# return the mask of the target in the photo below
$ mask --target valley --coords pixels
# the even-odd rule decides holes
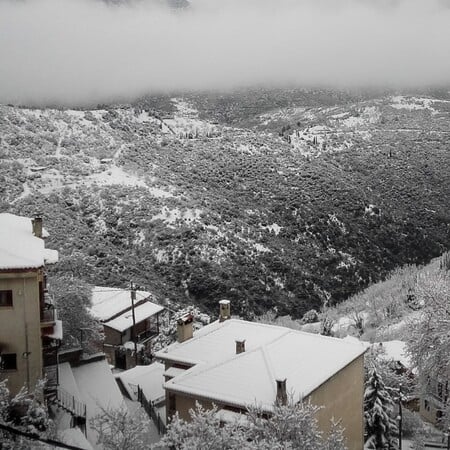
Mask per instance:
[[[299,319],[309,309],[338,304],[403,264],[424,264],[450,248],[449,206],[450,190],[450,95],[445,91],[416,93],[358,93],[287,89],[242,91],[238,93],[174,95],[142,98],[128,105],[105,105],[83,110],[0,106],[0,210],[25,215],[41,213],[50,232],[49,247],[59,249],[61,261],[54,270],[91,284],[124,287],[131,279],[160,298],[180,305],[195,304],[206,312],[214,311],[218,298],[231,298],[236,313],[248,319],[272,309]]]

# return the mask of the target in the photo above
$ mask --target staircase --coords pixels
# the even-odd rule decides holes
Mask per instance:
[[[87,410],[86,405],[77,399],[70,393],[58,386],[53,387],[55,388],[46,388],[46,399],[48,404],[54,405],[58,408],[68,413],[72,416],[72,426],[81,428],[86,434],[86,422]]]
[[[69,413],[76,418],[86,418],[86,405],[78,400],[71,394],[63,389],[57,386],[57,393],[56,400],[55,404],[62,409]]]

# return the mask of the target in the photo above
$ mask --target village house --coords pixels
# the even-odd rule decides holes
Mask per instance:
[[[443,425],[441,422],[446,410],[449,397],[450,385],[448,377],[442,376],[437,378],[428,376],[425,388],[422,392],[414,392],[403,398],[403,405],[414,411],[418,411],[424,420],[438,427]],[[402,374],[412,380],[418,376],[417,370],[414,369],[406,348],[406,343],[402,341],[395,340],[379,343],[373,345],[385,351],[380,356],[391,363],[390,368],[398,374]]]
[[[189,411],[198,402],[207,408],[217,405],[222,418],[228,418],[245,413],[248,406],[257,405],[270,415],[275,402],[308,401],[323,408],[316,413],[320,429],[327,433],[332,419],[340,421],[350,450],[362,450],[364,440],[363,401],[364,377],[364,355],[366,347],[361,344],[266,324],[230,319],[230,301],[221,300],[219,320],[193,333],[193,316],[188,314],[178,319],[178,342],[157,353],[156,357],[165,363],[166,412],[168,421],[177,411],[181,418],[189,420]]]
[[[151,293],[139,290],[135,291],[106,287],[94,287],[92,291],[90,314],[103,324],[104,338],[103,349],[110,364],[120,369],[128,369],[140,364],[144,364],[151,359],[151,342],[159,333],[160,317],[164,310],[163,307],[151,301],[153,297]]]
[[[419,411],[422,418],[436,426],[440,427],[443,425],[442,420],[448,405],[450,386],[449,377],[433,378],[428,376],[427,381],[426,391],[421,394],[419,407]]]
[[[55,391],[58,383],[58,372],[57,368],[58,350],[62,337],[62,323],[57,318],[57,312],[47,289],[46,282],[45,265],[58,262],[58,251],[45,249],[44,238],[48,235],[39,216],[34,219],[3,213],[0,216],[0,380],[7,379],[9,388],[12,394],[16,394],[23,386],[32,391],[39,379],[47,378],[46,394]]]

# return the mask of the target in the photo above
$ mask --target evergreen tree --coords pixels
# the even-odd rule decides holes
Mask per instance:
[[[366,428],[365,433],[365,449],[384,450],[394,450],[398,449],[398,443],[397,439],[398,433],[398,429],[395,421],[393,415],[395,405],[381,378],[375,369],[373,369],[367,382],[364,395],[364,411]]]

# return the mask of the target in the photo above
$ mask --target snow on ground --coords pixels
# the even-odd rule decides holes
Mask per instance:
[[[136,175],[132,175],[126,172],[121,168],[116,166],[112,166],[106,171],[100,172],[87,177],[87,181],[101,186],[112,185],[118,185],[140,187],[147,187],[146,183],[137,176]]]
[[[275,121],[290,119],[294,118],[298,116],[301,116],[305,118],[312,119],[316,117],[312,112],[308,111],[303,107],[295,107],[293,108],[283,108],[259,115],[259,119],[264,126],[268,125],[270,122]]]
[[[343,125],[348,128],[357,128],[369,124],[373,124],[378,122],[381,117],[381,113],[375,105],[370,107],[365,107],[363,111],[357,116],[351,116],[346,118],[341,121]]]
[[[184,99],[180,98],[172,98],[171,101],[174,105],[176,109],[179,116],[189,117],[193,117],[194,118],[198,117],[198,110],[193,107],[191,103],[190,103]]]
[[[339,135],[348,134],[348,132],[344,133],[323,125],[317,125],[319,126],[309,127],[303,130],[295,130],[289,137],[291,145],[304,156],[318,156],[325,152],[337,152],[345,150],[352,147],[353,143],[349,140],[345,140],[338,144],[329,139],[329,135]],[[356,132],[364,138],[366,131],[358,131]]]
[[[86,404],[87,412],[87,435],[89,442],[95,446],[97,439],[97,434],[90,426],[90,420],[97,415],[102,413],[102,409],[112,408],[113,409],[124,407],[124,401],[121,393],[105,359],[85,364],[71,368],[80,394],[80,401]]]
[[[277,237],[283,227],[279,226],[277,223],[273,223],[273,224],[265,226],[261,226],[261,228],[268,230],[269,232],[273,232]]]
[[[90,110],[90,113],[98,120],[103,120],[103,116],[105,113],[106,115],[108,111],[103,109],[100,109],[96,110]]]
[[[257,252],[264,253],[268,253],[272,251],[267,247],[259,243],[254,243],[253,246]]]
[[[209,122],[199,119],[198,110],[193,107],[190,103],[183,99],[179,98],[172,98],[171,100],[175,107],[176,111],[173,118],[164,119],[164,123],[177,135],[181,138],[195,138],[203,136],[209,136],[217,134],[218,128]]]
[[[23,189],[22,193],[11,202],[13,204],[27,197],[31,194],[31,190],[27,182],[24,182],[23,185]]]
[[[170,198],[174,197],[174,194],[168,190],[160,187],[150,186],[141,178],[138,175],[126,172],[124,169],[113,164],[107,170],[91,175],[83,180],[83,183],[88,185],[93,184],[101,186],[119,185],[124,186],[145,188],[153,197],[160,198]]]
[[[400,96],[395,96],[391,98],[392,102],[391,107],[398,109],[403,109],[411,111],[424,110],[429,110],[433,113],[437,112],[432,106],[434,102],[433,99],[425,98],[410,97]]]
[[[151,222],[158,220],[162,221],[166,224],[172,225],[179,221],[187,222],[191,222],[199,220],[201,215],[203,211],[200,209],[186,209],[182,211],[178,208],[170,209],[165,206],[161,210],[161,212],[150,219]]]
[[[85,450],[93,450],[93,448],[82,432],[79,428],[68,428],[58,433],[59,437],[65,444],[75,446],[81,448]]]

